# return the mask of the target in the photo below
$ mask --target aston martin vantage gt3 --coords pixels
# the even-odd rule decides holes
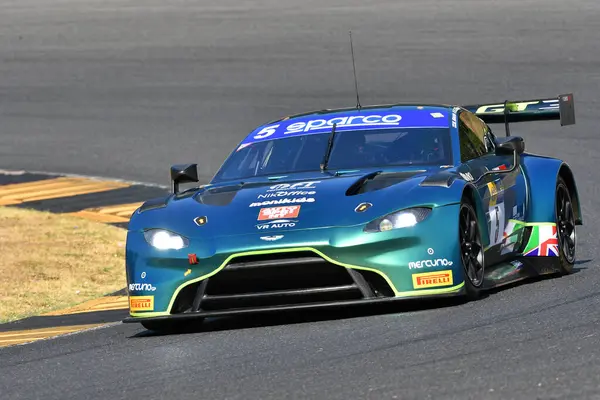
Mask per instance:
[[[569,94],[551,98],[465,106],[426,104],[399,104],[316,111],[286,117],[256,128],[237,145],[208,184],[198,185],[197,164],[176,165],[171,168],[172,194],[145,202],[131,217],[126,244],[126,271],[129,294],[130,316],[124,322],[141,322],[145,328],[161,330],[210,316],[342,306],[440,296],[465,296],[474,300],[483,291],[526,278],[547,274],[569,274],[576,258],[576,226],[583,223],[574,173],[562,159],[526,153],[524,138],[510,135],[509,123],[559,119],[562,126],[575,124],[573,96]],[[506,136],[496,136],[489,124],[505,124]]]

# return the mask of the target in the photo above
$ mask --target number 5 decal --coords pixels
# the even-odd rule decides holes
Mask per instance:
[[[268,137],[272,135],[276,132],[276,128],[279,127],[279,124],[275,125],[271,126],[265,127],[260,131],[252,138],[256,139],[262,139]]]

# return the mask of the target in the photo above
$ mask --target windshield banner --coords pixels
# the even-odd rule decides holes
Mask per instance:
[[[267,140],[277,139],[291,136],[326,133],[331,131],[334,123],[336,124],[336,132],[360,130],[404,128],[448,128],[450,124],[448,110],[427,108],[421,109],[397,109],[386,110],[352,110],[344,112],[326,114],[321,118],[314,114],[304,117],[281,121],[277,123],[260,127],[251,133],[241,144],[247,144]]]

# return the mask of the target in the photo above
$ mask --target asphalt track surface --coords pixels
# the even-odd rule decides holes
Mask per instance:
[[[373,310],[298,316],[211,321],[195,333],[155,337],[136,325],[116,325],[28,345],[0,349],[0,397],[4,399],[138,399],[423,398],[467,399],[600,398],[600,278],[596,254],[599,222],[598,121],[600,74],[600,4],[596,1],[531,0],[475,1],[285,0],[258,1],[0,0],[0,168],[72,172],[166,184],[170,163],[198,161],[203,179],[208,179],[232,147],[254,126],[285,114],[327,107],[353,106],[354,98],[347,30],[353,29],[362,104],[407,101],[475,103],[550,96],[574,91],[578,125],[561,128],[556,121],[513,126],[514,134],[523,133],[529,151],[562,157],[571,164],[578,180],[586,225],[578,230],[579,262],[574,275],[509,287],[474,303],[397,307],[382,313]]]

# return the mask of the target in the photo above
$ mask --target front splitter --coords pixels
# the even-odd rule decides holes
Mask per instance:
[[[379,298],[371,299],[349,300],[333,302],[310,303],[250,308],[241,308],[221,310],[191,312],[185,313],[146,317],[130,317],[123,320],[122,323],[138,323],[147,321],[178,320],[204,318],[210,317],[235,316],[253,314],[262,314],[289,311],[326,309],[347,307],[373,305],[397,302],[404,302],[420,300],[432,300],[459,296],[464,295],[464,285],[461,289],[455,292],[431,295],[431,294],[420,296]]]

